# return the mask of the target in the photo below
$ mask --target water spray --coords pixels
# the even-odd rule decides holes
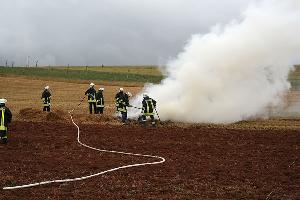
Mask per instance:
[[[155,111],[158,118],[161,123],[161,120],[157,110],[155,106]]]
[[[70,115],[72,115],[75,109],[79,107],[82,103],[86,97],[85,95],[81,100],[79,104],[76,106],[78,107],[76,107],[70,111],[69,112]]]

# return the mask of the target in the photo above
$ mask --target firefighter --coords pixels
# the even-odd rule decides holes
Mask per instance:
[[[118,100],[117,105],[118,103],[118,110],[121,114],[121,117],[123,125],[125,125],[127,121],[127,107],[131,107],[129,103],[129,97],[131,97],[131,93],[127,92],[127,93],[122,92],[119,97]]]
[[[92,113],[93,108],[94,106],[94,111],[95,115],[97,113],[96,104],[96,90],[94,88],[95,84],[94,83],[90,83],[90,87],[89,88],[85,93],[85,95],[89,96],[88,97],[89,109],[91,115]]]
[[[97,113],[103,114],[104,106],[104,98],[103,94],[104,88],[99,88],[98,92],[96,94],[96,101]]]
[[[145,93],[143,94],[142,109],[142,124],[145,125],[146,125],[146,118],[148,115],[151,119],[151,122],[152,126],[155,126],[155,122],[154,118],[156,106],[156,101],[153,99],[149,97],[147,93]]]
[[[123,88],[120,88],[119,91],[115,96],[115,100],[116,112],[119,113],[120,112],[119,109],[119,102],[121,98],[122,96],[123,98],[124,92]]]
[[[12,119],[12,114],[8,107],[5,106],[5,103],[8,101],[5,99],[0,99],[0,138],[2,143],[5,144],[7,143],[7,134],[9,122],[10,124]]]
[[[51,112],[50,111],[50,104],[51,106],[50,102],[51,98],[51,94],[49,90],[49,86],[46,86],[44,89],[43,94],[42,92],[42,96],[41,98],[43,102],[43,111]]]

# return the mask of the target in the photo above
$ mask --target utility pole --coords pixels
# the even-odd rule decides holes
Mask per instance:
[[[38,65],[39,60],[36,60],[35,62],[36,68]]]
[[[8,60],[6,60],[5,65],[5,67],[8,67]]]
[[[13,69],[14,65],[14,61],[13,60],[11,66]]]
[[[27,56],[27,67],[31,66],[30,65],[30,56]]]

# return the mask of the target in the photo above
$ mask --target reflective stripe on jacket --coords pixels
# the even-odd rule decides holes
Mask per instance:
[[[88,98],[89,96],[88,101],[89,103],[96,102],[96,99],[95,94],[88,94]]]
[[[97,107],[104,107],[104,103],[103,98],[100,98],[100,100],[97,100],[96,108]]]
[[[155,113],[156,101],[150,98],[145,98],[142,103],[143,103],[143,111],[144,115],[149,116],[154,115]]]
[[[5,108],[0,108],[1,114],[0,129],[2,131],[6,131],[7,129],[7,127],[5,125]]]
[[[126,102],[122,99],[118,99],[118,104],[117,111],[122,112],[127,112],[127,106]]]
[[[48,98],[42,98],[43,106],[46,107],[50,106],[50,97],[46,97]]]
[[[104,97],[102,91],[99,91],[97,92],[95,98],[96,96],[96,107],[104,107]]]

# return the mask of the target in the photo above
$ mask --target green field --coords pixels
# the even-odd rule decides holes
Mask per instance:
[[[160,76],[162,75],[161,72],[157,66],[102,66],[104,67],[98,66],[71,66],[69,67],[63,66],[61,67],[56,67],[56,69],[67,70],[86,71],[105,72],[115,73],[130,74],[153,75],[151,76]]]
[[[7,67],[0,67],[0,75],[11,75],[26,76],[38,78],[49,78],[69,80],[81,80],[98,81],[121,82],[144,83],[158,83],[162,80],[163,76],[159,74],[155,75],[150,75],[156,73],[154,68],[147,68],[146,70],[153,71],[153,72],[149,74],[145,74],[146,71],[128,67],[121,70],[125,71],[121,73],[120,67],[115,70],[111,67],[105,71],[101,71],[94,67],[88,68],[86,71],[86,67],[82,68],[69,67],[71,68],[45,67],[32,68],[22,67],[13,67],[15,68]],[[125,72],[127,70],[132,73]]]
[[[120,66],[88,67],[73,67],[40,67],[36,68],[30,67],[29,68],[23,67],[0,67],[0,75],[9,75],[26,76],[38,78],[46,78],[59,79],[71,81],[97,81],[118,82],[122,82],[142,84],[147,83],[159,83],[163,78],[162,74],[157,67],[153,66]],[[292,90],[300,90],[300,66],[296,66],[295,70],[291,72],[289,76],[289,80],[292,85]]]

